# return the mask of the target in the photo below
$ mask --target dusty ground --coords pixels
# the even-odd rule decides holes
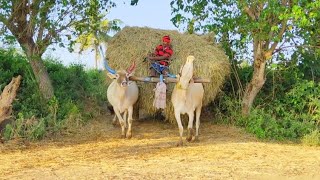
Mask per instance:
[[[178,131],[177,126],[153,121],[134,122],[133,139],[120,139],[120,127],[112,127],[110,115],[105,119],[101,119],[91,123],[76,134],[60,137],[35,143],[24,143],[16,141],[0,144],[0,179],[300,179],[320,179],[320,148],[287,143],[283,144],[259,141],[234,127],[215,125],[208,122],[201,123],[200,143],[185,143],[185,147],[174,147],[178,137]]]

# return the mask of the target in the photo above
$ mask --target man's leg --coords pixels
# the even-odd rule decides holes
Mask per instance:
[[[162,72],[163,75],[166,76],[167,76],[169,72],[168,73],[168,68],[165,68]]]
[[[157,73],[154,69],[155,68],[150,67],[149,76],[154,77],[156,77]]]

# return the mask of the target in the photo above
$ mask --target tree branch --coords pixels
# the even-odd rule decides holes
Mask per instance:
[[[280,31],[278,35],[278,38],[281,39],[281,38],[285,32],[287,27],[287,22],[288,22],[287,20],[283,20],[281,24],[281,26],[282,26]],[[265,53],[268,54],[272,55],[274,51],[278,44],[278,42],[274,42],[271,46],[270,49]]]
[[[244,10],[247,14],[252,20],[256,20],[256,18],[254,14],[251,9],[247,6],[246,7],[245,5]]]
[[[9,25],[8,21],[6,17],[0,14],[0,22],[2,22],[5,26],[9,26]]]
[[[316,46],[312,45],[292,45],[290,46],[285,46],[281,48],[276,49],[275,48],[274,53],[276,53],[285,49],[289,48],[293,48],[293,47],[297,48],[301,47],[308,48],[319,48],[320,50],[320,45],[318,46],[317,44]]]
[[[245,1],[241,0],[240,0],[240,4],[241,2],[244,6],[243,9],[246,14],[253,20],[256,20],[256,18],[253,11],[252,12],[252,8],[251,10],[248,5]]]
[[[30,6],[30,19],[29,23],[33,25],[30,26],[32,32],[35,32],[36,25],[37,24],[33,22],[36,22],[37,18],[37,14],[39,13],[41,0],[33,0],[32,4]],[[41,30],[38,31],[38,36],[36,41],[38,40],[39,34],[43,33],[41,31]],[[42,20],[41,18],[41,23],[39,23],[42,24]],[[40,28],[41,28],[41,26],[40,24]],[[45,13],[47,13],[46,11]]]

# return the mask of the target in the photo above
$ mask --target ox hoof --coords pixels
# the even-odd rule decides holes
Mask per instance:
[[[132,138],[132,134],[130,133],[131,134],[127,134],[127,139],[131,139]]]
[[[176,147],[184,146],[183,145],[183,141],[181,140],[177,142]]]
[[[196,136],[193,142],[200,142],[200,141],[198,136]]]
[[[193,134],[194,135],[193,129],[191,128],[188,129],[188,134],[186,139],[189,143],[192,139]]]
[[[126,138],[126,135],[121,135],[121,138],[124,139]]]
[[[192,136],[191,135],[187,137],[186,139],[189,143],[192,139]]]
[[[112,124],[115,128],[117,126],[117,122],[113,121]]]

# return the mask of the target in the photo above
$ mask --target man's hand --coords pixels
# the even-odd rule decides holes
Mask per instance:
[[[144,58],[143,62],[150,61],[154,61],[153,57],[152,56],[148,56]]]

